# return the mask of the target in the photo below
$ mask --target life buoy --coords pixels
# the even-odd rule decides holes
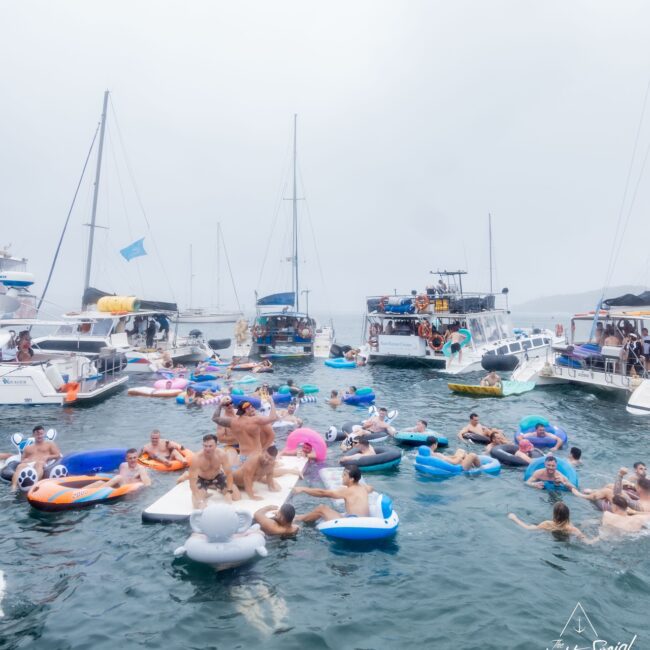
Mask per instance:
[[[308,327],[305,327],[299,331],[301,338],[307,339],[312,338],[313,334],[312,329]]]
[[[381,330],[380,326],[376,323],[372,323],[369,330],[371,338],[372,337],[377,337]]]
[[[429,346],[435,351],[439,351],[443,349],[444,343],[444,338],[439,334],[434,334],[429,340]]]
[[[562,324],[561,323],[557,323],[555,327],[555,334],[557,337],[561,337],[564,333],[564,329]]]
[[[432,332],[430,323],[425,320],[419,324],[418,329],[418,335],[422,338],[426,340],[430,338]]]
[[[380,300],[378,306],[378,311],[383,312],[385,312],[385,309],[388,302],[389,298],[388,296],[382,296]]]
[[[371,336],[368,340],[369,347],[376,348],[378,347],[378,337],[376,336]]]
[[[260,338],[265,336],[267,332],[266,327],[262,325],[255,325],[253,328],[252,332],[254,337],[256,338]]]
[[[417,310],[421,313],[426,311],[429,306],[430,302],[428,296],[424,294],[416,296],[415,302],[415,306]]]

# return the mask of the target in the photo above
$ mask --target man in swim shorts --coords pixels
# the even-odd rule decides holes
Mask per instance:
[[[161,434],[159,430],[155,429],[150,433],[150,442],[143,447],[142,452],[147,454],[150,459],[159,461],[169,468],[173,460],[180,461],[184,466],[187,462],[181,452],[183,448],[180,444],[173,441],[161,438]]]
[[[557,470],[557,461],[555,457],[549,454],[544,458],[544,467],[535,471],[526,482],[527,485],[540,489],[545,489],[547,483],[552,483],[555,488],[565,487],[573,494],[577,496],[583,496],[569,480],[569,479]]]
[[[480,459],[476,453],[468,452],[462,449],[458,449],[451,455],[444,454],[437,451],[438,445],[438,439],[434,436],[428,436],[426,443],[431,451],[431,456],[438,458],[454,465],[461,465],[464,470],[467,471],[474,468],[480,468],[481,464]]]
[[[213,434],[206,434],[203,438],[203,447],[201,451],[193,456],[190,466],[189,477],[192,500],[194,508],[204,508],[207,503],[209,489],[217,490],[222,493],[226,502],[240,499],[239,491],[234,482],[230,464],[226,453],[217,447],[217,437]]]
[[[146,469],[138,464],[138,450],[131,448],[127,450],[125,457],[125,462],[121,463],[117,475],[108,481],[97,481],[85,486],[89,488],[100,487],[113,488],[123,486],[134,483],[142,483],[146,486],[151,486],[151,480]]]
[[[287,537],[296,535],[300,528],[293,523],[295,515],[295,509],[293,505],[285,503],[279,509],[275,506],[271,505],[260,509],[255,512],[254,517],[255,522],[259,524],[265,535]],[[273,516],[269,518],[268,513],[274,512]]]
[[[345,515],[326,505],[320,505],[310,512],[296,517],[295,521],[310,522],[315,522],[321,519],[327,521],[346,516],[352,516],[365,517],[369,516],[369,507],[368,496],[373,490],[372,485],[360,484],[361,472],[357,466],[350,466],[343,471],[342,487],[332,490],[321,489],[317,488],[299,487],[294,488],[294,493],[298,494],[302,493],[319,498],[343,499],[345,504]]]
[[[536,423],[534,432],[526,433],[520,433],[515,436],[517,441],[524,439],[539,438],[547,438],[556,443],[552,446],[551,451],[555,451],[561,448],[563,443],[560,437],[547,431],[544,424],[540,423]]]
[[[40,480],[43,476],[45,465],[51,461],[59,459],[62,455],[57,445],[53,442],[46,439],[46,433],[43,425],[38,425],[33,428],[34,443],[25,447],[22,452],[21,461],[16,468],[12,477],[11,486],[11,492],[17,491],[17,483],[21,470],[29,466],[33,467],[37,475],[37,480]]]
[[[449,363],[448,365],[451,366],[453,362],[455,353],[456,355],[457,353],[459,364],[462,363],[462,345],[467,337],[464,334],[460,333],[460,326],[456,324],[452,326],[452,328],[449,337],[449,341],[451,341]]]
[[[490,434],[495,431],[503,432],[498,429],[482,425],[479,421],[479,416],[475,413],[471,413],[469,417],[469,423],[458,432],[458,437],[461,441],[466,442],[469,440],[468,435],[473,434],[481,435],[489,438]]]

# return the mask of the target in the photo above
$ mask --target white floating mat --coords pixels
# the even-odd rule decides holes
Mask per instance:
[[[142,512],[142,520],[146,522],[170,522],[187,520],[193,509],[189,480],[176,485]],[[240,488],[243,499],[233,502],[238,510],[246,511],[253,515],[258,509],[268,506],[280,507],[286,501],[299,478],[295,473],[275,477],[275,481],[282,489],[277,492],[271,492],[264,483],[255,482],[255,493],[263,498],[259,500],[252,500],[247,497],[245,491]],[[282,456],[277,462],[276,467],[280,468],[295,469],[302,471],[308,460],[304,458]],[[210,490],[209,494],[208,503],[226,503],[221,493]]]

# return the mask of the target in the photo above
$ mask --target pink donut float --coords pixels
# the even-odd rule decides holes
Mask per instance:
[[[188,380],[184,378],[176,378],[172,379],[163,379],[157,380],[154,384],[154,388],[159,389],[183,389],[187,386]]]
[[[293,452],[301,443],[307,442],[311,444],[314,452],[316,453],[316,460],[320,462],[325,460],[327,455],[327,446],[325,440],[316,432],[308,428],[300,428],[293,431],[287,438],[285,449]]]

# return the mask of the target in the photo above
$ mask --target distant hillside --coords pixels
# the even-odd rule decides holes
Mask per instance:
[[[573,313],[594,310],[601,293],[601,289],[575,294],[558,295],[542,297],[514,306],[512,308],[518,312],[558,312]],[[612,287],[606,293],[605,298],[613,298],[627,293],[638,294],[646,290],[646,287],[639,286],[623,285],[624,286]]]

